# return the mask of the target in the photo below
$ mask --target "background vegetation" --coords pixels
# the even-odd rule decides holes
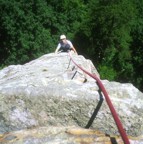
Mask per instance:
[[[61,34],[66,34],[68,38],[72,41],[78,52],[78,53],[83,55],[87,58],[91,59],[97,68],[101,76],[101,79],[105,79],[123,82],[129,82],[133,84],[143,92],[143,28],[143,0],[68,0],[0,0],[0,68],[13,64],[23,64],[44,54],[49,53],[54,51],[56,47]]]

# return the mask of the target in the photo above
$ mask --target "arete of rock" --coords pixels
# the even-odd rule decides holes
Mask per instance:
[[[70,59],[67,53],[56,54],[52,53],[51,54],[47,54],[37,59],[23,65],[12,65],[0,70],[0,134],[7,132],[40,126],[40,127],[45,126],[69,126],[86,127],[91,117],[96,109],[98,104],[102,103],[100,108],[90,128],[96,130],[101,131],[108,134],[119,135],[118,130],[115,123],[107,104],[103,95],[103,103],[102,101],[96,81],[84,73],[78,68],[76,67]],[[127,83],[123,84],[116,82],[111,82],[107,80],[101,80],[106,89],[122,123],[128,135],[133,136],[139,136],[143,134],[143,94],[135,87],[131,84]],[[72,55],[73,59],[81,66],[86,70],[97,75],[100,78],[99,74],[91,61],[86,59],[80,55]],[[84,81],[86,77],[87,81],[85,83]]]

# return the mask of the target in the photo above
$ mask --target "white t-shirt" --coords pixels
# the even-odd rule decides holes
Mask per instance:
[[[72,45],[71,41],[67,40],[66,41],[68,45],[69,43],[70,47],[73,47],[73,43]],[[59,50],[61,46],[61,43],[59,43],[57,47]]]

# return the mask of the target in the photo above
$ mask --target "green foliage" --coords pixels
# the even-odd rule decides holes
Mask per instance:
[[[40,20],[45,18],[45,15],[47,16],[48,12],[45,14],[45,11],[43,10],[43,6],[45,6],[45,2],[43,0],[42,2],[38,1],[35,5],[34,1],[30,1],[26,2],[22,0],[18,2],[14,0],[10,1],[6,0],[7,1],[2,1],[1,6],[2,15],[1,18],[2,24],[1,31],[4,31],[3,35],[1,36],[4,41],[5,42],[1,44],[1,48],[5,49],[6,50],[1,52],[5,53],[5,54],[1,60],[3,62],[6,64],[9,64],[24,63],[29,60],[38,57],[38,56],[47,52],[50,52],[50,47],[51,49],[53,43],[48,43],[48,39],[50,34],[49,30],[44,28]],[[37,14],[40,10],[40,15],[38,16]]]
[[[143,64],[143,55],[142,57],[143,51],[143,17],[142,12],[143,14],[143,9],[142,4],[143,6],[143,0],[140,1],[138,0],[136,1],[135,2],[135,3],[137,10],[136,18],[131,31],[131,35],[133,40],[130,46],[130,48],[132,52],[131,55],[132,53],[132,62],[134,70],[133,73],[133,77],[131,79],[132,81],[135,85],[136,86],[141,90],[143,91],[143,68],[142,70]]]
[[[66,34],[69,39],[73,40],[73,43],[79,53],[92,60],[98,67],[99,72],[102,78],[124,82],[132,82],[143,91],[143,69],[142,71],[143,63],[143,47],[142,49],[143,43],[143,0],[103,0],[91,0],[89,1],[81,0],[20,0],[0,0],[0,41],[1,39],[0,48],[0,68],[12,64],[22,64],[38,57],[46,53],[54,52],[61,34]]]
[[[111,81],[115,80],[117,77],[117,72],[113,69],[114,68],[106,65],[100,65],[98,69],[100,73],[101,79],[107,79]]]
[[[8,64],[15,64],[24,63],[40,56],[47,53],[54,51],[58,42],[59,37],[62,33],[66,34],[69,38],[73,38],[76,29],[80,26],[81,16],[81,8],[82,4],[79,0],[67,1],[64,0],[60,2],[56,0],[52,1],[40,0],[32,0],[28,1],[22,0],[19,1],[15,0],[7,1],[9,0],[1,0],[0,6],[1,16],[0,21],[1,19],[1,26],[0,30],[2,34],[0,37],[3,40],[0,46],[1,48],[0,52],[4,54],[0,57],[0,63]]]
[[[142,52],[141,48],[143,44],[142,43],[143,15],[142,17],[143,9],[142,7],[143,1],[136,0],[138,1],[130,0],[123,0],[117,1],[113,0],[107,1],[109,0],[92,0],[87,3],[87,12],[79,30],[76,37],[80,36],[81,38],[79,42],[82,47],[84,53],[88,53],[88,55],[95,63],[99,65],[99,72],[103,78],[114,80],[117,80],[123,82],[133,82],[134,84],[138,83],[138,88],[143,81],[143,76],[141,77],[142,74],[139,74],[143,62],[142,61],[143,57],[141,56],[143,52]],[[138,48],[139,53],[135,52]]]

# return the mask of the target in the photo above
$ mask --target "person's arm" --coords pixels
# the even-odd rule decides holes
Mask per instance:
[[[59,50],[61,46],[60,43],[59,43],[55,51],[56,54]]]
[[[68,42],[72,50],[77,54],[78,54],[76,50],[71,42],[71,41],[68,40]]]
[[[75,48],[74,47],[70,48],[77,54],[78,54]]]
[[[59,49],[58,46],[55,51],[55,53],[57,53]]]

